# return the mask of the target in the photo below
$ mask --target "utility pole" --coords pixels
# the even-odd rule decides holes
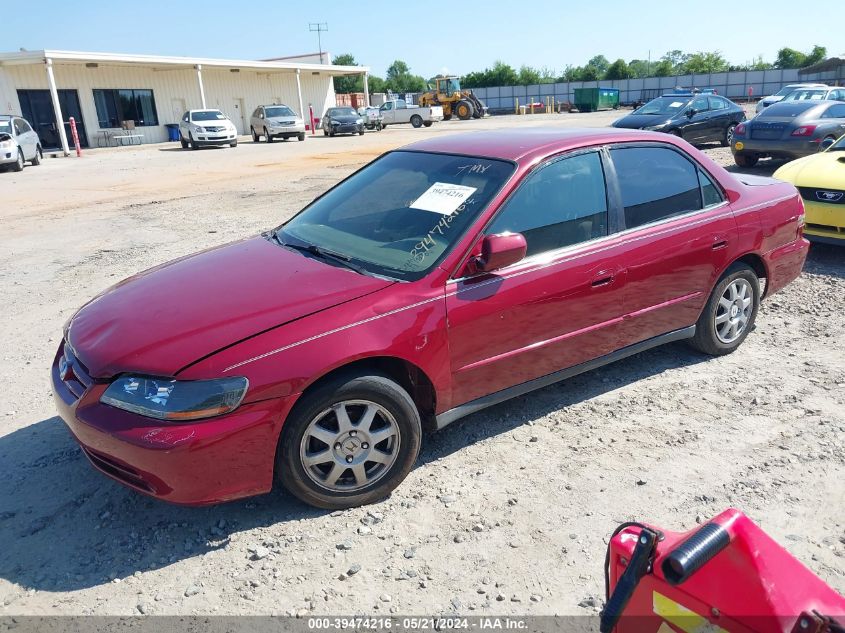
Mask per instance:
[[[318,43],[320,59],[320,63],[323,63],[322,53],[321,36],[322,32],[327,32],[328,28],[327,23],[309,23],[309,31],[318,33]]]
[[[650,48],[648,52],[647,72],[647,77],[650,77],[650,69],[651,53]]]

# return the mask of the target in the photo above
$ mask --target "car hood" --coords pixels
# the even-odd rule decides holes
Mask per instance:
[[[614,127],[631,129],[641,129],[645,127],[651,127],[667,124],[671,117],[664,115],[644,115],[630,114],[612,123]]]
[[[106,378],[125,371],[170,376],[198,360],[254,335],[387,287],[395,282],[362,275],[282,247],[262,237],[256,237],[192,255],[152,269],[118,283],[81,308],[69,323],[67,338],[76,355],[93,377]]]
[[[774,173],[774,177],[791,183],[797,186],[804,186],[845,190],[845,151],[827,151],[789,162],[781,167]]]
[[[358,121],[361,117],[360,115],[342,115],[338,116],[331,116],[330,119],[333,120],[338,121],[342,123],[354,123]]]

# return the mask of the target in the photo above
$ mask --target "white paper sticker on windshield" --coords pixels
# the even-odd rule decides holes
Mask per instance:
[[[412,208],[439,213],[439,214],[448,215],[452,213],[468,198],[477,190],[477,188],[453,184],[436,182],[409,206]]]
[[[676,101],[677,102],[672,102],[669,107],[671,108],[675,108],[680,107],[684,104],[684,102]]]

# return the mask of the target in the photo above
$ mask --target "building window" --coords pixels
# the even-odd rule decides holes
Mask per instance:
[[[118,128],[122,126],[122,121],[134,121],[136,126],[155,126],[159,124],[152,90],[144,89],[94,89],[93,94],[100,128]]]

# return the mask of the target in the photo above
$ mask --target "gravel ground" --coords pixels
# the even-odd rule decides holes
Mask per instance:
[[[50,396],[48,370],[64,321],[80,304],[115,281],[160,262],[271,227],[344,175],[384,150],[433,133],[531,125],[605,125],[614,115],[503,117],[472,123],[449,122],[427,130],[395,129],[351,139],[310,138],[306,143],[241,144],[238,149],[182,153],[167,146],[89,152],[84,159],[52,160],[18,174],[1,174],[0,290],[4,297],[0,378],[7,387],[0,408],[0,533],[6,546],[0,552],[0,614],[340,614],[373,613],[584,614],[598,612],[603,602],[603,557],[609,532],[623,520],[648,520],[669,529],[687,529],[730,506],[741,508],[833,588],[845,593],[845,445],[845,258],[841,249],[814,246],[802,278],[764,303],[755,329],[738,353],[719,359],[704,358],[680,343],[657,349],[481,412],[426,438],[417,468],[389,499],[369,507],[330,513],[307,508],[281,492],[210,508],[180,508],[143,497],[99,475],[88,464],[57,417]],[[710,146],[705,151],[722,164],[731,164],[730,151]],[[771,174],[765,161],[752,173]]]

